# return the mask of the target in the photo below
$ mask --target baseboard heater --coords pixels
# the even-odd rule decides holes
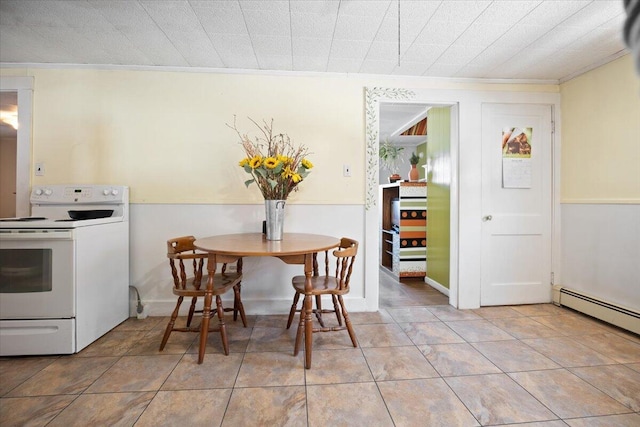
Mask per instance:
[[[553,286],[553,301],[555,305],[568,307],[580,312],[627,330],[640,335],[640,312],[632,309],[615,304],[587,294],[558,285]]]

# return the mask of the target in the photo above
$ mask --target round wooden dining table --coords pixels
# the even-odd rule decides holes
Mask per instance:
[[[317,265],[315,265],[315,253],[335,248],[340,245],[340,238],[323,235],[299,233],[284,233],[282,240],[267,240],[265,235],[261,233],[239,233],[213,236],[197,239],[194,243],[195,247],[209,254],[208,270],[209,278],[205,295],[201,331],[208,330],[213,296],[213,279],[218,261],[226,257],[259,257],[266,256],[279,258],[287,264],[297,264],[304,265],[304,273],[307,279],[306,286],[311,289],[310,279],[314,273],[317,274]],[[311,365],[312,343],[312,298],[307,295],[304,299],[305,320],[304,324],[305,348],[305,368],[309,369]],[[206,336],[204,342],[201,338],[200,346],[203,356],[206,343]]]

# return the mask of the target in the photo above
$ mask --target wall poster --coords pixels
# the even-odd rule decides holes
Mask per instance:
[[[532,127],[521,128],[515,127],[503,128],[502,137],[502,188],[531,188],[532,178],[532,161],[531,157],[532,149]]]

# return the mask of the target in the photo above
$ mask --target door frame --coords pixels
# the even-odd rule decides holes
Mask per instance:
[[[451,192],[450,305],[462,309],[480,308],[481,242],[482,195],[481,174],[481,104],[488,103],[543,104],[552,106],[552,119],[555,124],[555,131],[552,136],[553,211],[552,218],[552,268],[556,283],[561,282],[560,259],[560,152],[561,148],[560,95],[557,83],[537,82],[528,85],[524,82],[506,84],[502,82],[472,82],[462,89],[433,89],[428,86],[442,87],[442,83],[425,80],[425,87],[416,89],[379,87],[364,87],[365,115],[365,237],[364,253],[365,275],[364,293],[367,311],[378,311],[379,285],[378,246],[379,221],[378,214],[378,143],[379,103],[383,101],[455,105],[458,114],[452,114],[457,132],[451,139]]]
[[[30,184],[32,152],[32,119],[33,87],[34,77],[24,77],[4,76],[0,78],[0,91],[7,92],[17,92],[18,114],[19,126],[17,131],[16,164],[16,216],[30,216]]]
[[[458,105],[455,101],[445,100],[439,96],[431,96],[417,97],[416,91],[400,88],[366,88],[366,166],[365,236],[379,236],[380,201],[379,196],[379,159],[378,155],[379,135],[380,104],[385,102],[416,104],[423,104],[436,107],[451,107],[451,195],[450,218],[450,258],[449,303],[454,306],[458,307],[457,262],[457,244],[458,240],[457,215],[457,187]],[[378,260],[379,246],[379,239],[366,238],[365,257],[365,295],[367,303],[367,309],[373,311],[378,310],[379,294],[379,264]]]

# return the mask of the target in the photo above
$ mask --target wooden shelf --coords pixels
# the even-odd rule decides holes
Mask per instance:
[[[426,208],[427,186],[426,182],[396,182],[398,183],[380,185],[381,197],[381,242],[380,255],[381,265],[391,271],[395,277],[424,277],[426,273]],[[399,199],[401,212],[399,230],[392,230],[392,212],[391,203],[392,199]]]
[[[389,240],[388,237],[391,233],[391,232],[387,230],[382,230],[382,242],[381,261],[381,265],[382,265],[390,270],[394,269],[393,268],[393,239]]]

